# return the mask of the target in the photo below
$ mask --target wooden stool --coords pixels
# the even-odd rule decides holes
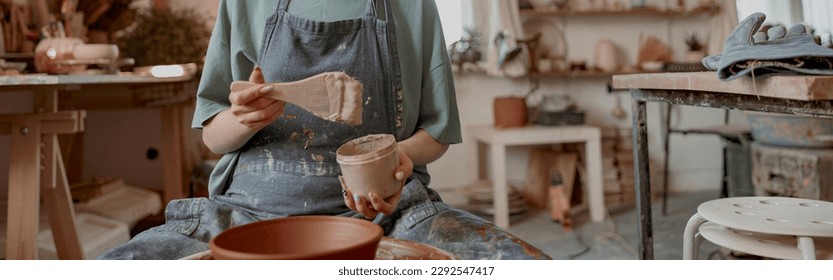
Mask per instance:
[[[703,203],[698,206],[698,212],[691,217],[686,226],[684,234],[684,259],[696,259],[699,254],[699,246],[703,239],[723,247],[750,254],[777,259],[833,259],[833,203],[825,201],[785,197],[734,197],[714,200]]]

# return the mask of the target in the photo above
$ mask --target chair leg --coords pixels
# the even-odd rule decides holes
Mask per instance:
[[[696,233],[694,237],[694,241],[691,254],[691,260],[695,260],[699,259],[700,252],[699,250],[704,239],[704,238],[699,232],[697,233]]]
[[[798,236],[797,239],[798,247],[801,252],[804,259],[807,260],[816,260],[815,248],[814,243],[812,238],[803,236]]]
[[[696,236],[700,226],[707,221],[698,213],[695,213],[688,221],[684,232],[683,257],[684,260],[690,260],[697,259],[697,255],[695,255],[699,250],[695,248],[695,245],[700,245],[695,243]]]

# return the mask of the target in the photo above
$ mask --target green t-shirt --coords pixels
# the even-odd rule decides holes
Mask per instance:
[[[412,135],[419,129],[423,129],[440,143],[454,144],[462,141],[451,65],[448,58],[440,21],[435,1],[391,0],[396,29],[396,40],[403,86],[403,125],[397,129],[398,138],[405,139]],[[231,82],[237,80],[247,80],[259,56],[266,19],[277,11],[277,0],[240,1],[232,0],[221,0],[197,94],[196,108],[192,124],[192,128],[201,129],[206,121],[230,106],[228,95]],[[352,0],[300,0],[290,2],[288,12],[304,18],[320,21],[334,21],[360,17],[364,14],[367,2]],[[212,195],[220,194],[226,178],[231,174],[236,157],[236,152],[225,155],[212,176],[209,190]],[[427,186],[429,179],[425,166],[415,166],[414,173]],[[384,16],[383,10],[379,10],[380,17]]]

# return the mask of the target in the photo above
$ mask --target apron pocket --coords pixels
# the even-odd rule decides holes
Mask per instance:
[[[165,224],[155,228],[156,231],[162,231],[173,232],[189,236],[196,230],[199,225],[200,216],[206,199],[204,198],[198,198],[194,199],[182,199],[169,201],[165,211],[165,216],[166,220]]]

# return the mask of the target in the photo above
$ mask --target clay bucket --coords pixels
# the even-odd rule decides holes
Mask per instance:
[[[373,192],[386,199],[400,189],[400,182],[395,179],[394,173],[399,164],[396,139],[392,134],[373,134],[352,140],[341,146],[336,152],[336,158],[341,170],[344,181],[350,190],[355,194],[368,198],[368,194]]]

